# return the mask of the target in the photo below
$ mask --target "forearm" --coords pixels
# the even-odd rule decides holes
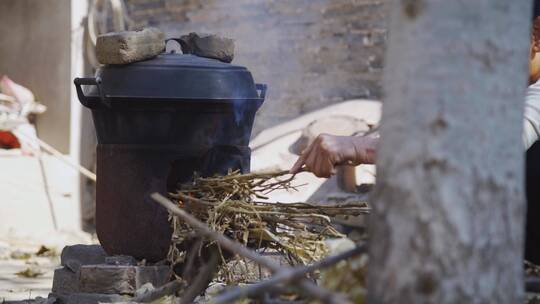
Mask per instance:
[[[363,136],[353,137],[353,144],[355,149],[355,153],[354,158],[349,162],[353,165],[368,164],[375,164],[376,158],[376,151],[379,139],[378,134],[373,134],[368,136]]]
[[[340,165],[347,165],[374,164],[376,156],[376,148],[378,144],[378,137],[375,133],[368,136],[338,136],[326,134],[320,134],[301,155],[291,169],[290,172],[294,174],[299,172],[303,167],[308,171],[312,172],[319,177],[329,177],[335,173],[335,166]]]

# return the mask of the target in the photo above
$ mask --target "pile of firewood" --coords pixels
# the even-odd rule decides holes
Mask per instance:
[[[340,238],[345,237],[332,226],[331,217],[342,215],[354,215],[365,214],[369,210],[365,202],[327,205],[318,205],[307,203],[272,203],[266,201],[270,192],[280,189],[297,191],[297,187],[292,184],[294,176],[284,177],[288,171],[242,174],[234,170],[225,176],[205,177],[195,177],[192,183],[181,185],[177,193],[171,194],[178,206],[209,226],[213,230],[223,234],[253,249],[271,249],[279,252],[289,258],[291,265],[306,264],[319,260],[326,255],[325,240],[331,238]],[[193,228],[177,217],[172,217],[173,235],[169,259],[173,263],[186,256],[177,250],[190,232]]]
[[[185,263],[189,256],[189,246],[184,246],[195,238],[202,239],[209,245],[218,245],[219,251],[233,253],[234,257],[251,261],[270,271],[271,277],[240,287],[230,288],[214,299],[215,303],[228,303],[239,298],[252,296],[269,289],[275,290],[278,286],[297,286],[297,293],[307,298],[316,298],[325,302],[347,302],[343,296],[329,291],[313,283],[313,273],[318,273],[322,269],[359,255],[365,251],[364,245],[355,246],[336,255],[329,256],[326,240],[344,238],[333,226],[331,218],[341,215],[348,216],[369,213],[369,208],[365,202],[341,204],[321,205],[309,203],[276,203],[267,201],[270,192],[280,189],[297,191],[299,186],[293,185],[294,177],[289,175],[287,171],[243,174],[234,171],[224,176],[204,177],[194,177],[193,182],[181,185],[176,193],[170,193],[171,200],[154,193],[153,198],[169,210],[173,234],[168,258],[171,265]],[[287,260],[290,266],[281,265],[272,259],[261,255],[261,251],[270,251],[278,253]],[[220,263],[221,272],[226,271],[226,263]],[[220,258],[224,262],[227,258],[222,254]],[[237,277],[234,284],[241,282]]]

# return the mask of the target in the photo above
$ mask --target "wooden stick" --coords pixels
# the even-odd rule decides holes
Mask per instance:
[[[348,203],[336,204],[318,205],[307,203],[283,203],[261,202],[254,202],[254,206],[258,206],[279,207],[293,209],[301,209],[316,210],[326,215],[336,216],[344,214],[339,211],[347,208],[347,215],[356,216],[362,214],[369,214],[370,208],[363,203]],[[179,199],[185,202],[189,201],[203,205],[213,207],[215,207],[217,204],[204,200],[183,194],[179,192],[180,193],[171,193],[170,196],[174,198]]]
[[[75,162],[39,138],[38,137],[32,138],[28,134],[21,132],[14,131],[13,133],[17,136],[21,136],[25,138],[30,141],[35,140],[41,148],[69,166],[70,166],[76,170],[81,174],[89,179],[95,183],[97,179],[96,174],[87,169],[81,165]]]
[[[310,265],[306,266],[291,268],[286,268],[278,272],[267,280],[258,283],[235,288],[218,296],[211,301],[212,304],[232,303],[238,299],[252,296],[263,292],[273,288],[276,285],[289,283],[294,280],[300,279],[308,273],[310,273],[316,270],[327,268],[336,264],[341,261],[360,255],[366,251],[366,244],[362,244],[352,249],[336,255],[328,257]]]
[[[278,272],[286,267],[270,259],[264,257],[251,250],[239,243],[211,229],[205,224],[192,216],[177,206],[171,201],[158,193],[152,193],[151,198],[174,214],[183,220],[202,235],[212,239],[225,249],[230,251],[255,262],[269,269],[273,272]],[[332,293],[316,285],[307,279],[300,279],[297,283],[305,293],[306,296],[314,297],[325,303],[349,303],[349,301],[340,295]]]
[[[216,271],[217,272],[219,261],[218,252],[213,252],[211,257],[207,264],[200,268],[197,276],[190,283],[189,287],[183,292],[180,304],[187,304],[194,303],[195,298],[205,290],[214,277]]]
[[[215,207],[217,205],[210,202],[200,199],[193,197],[180,193],[174,193],[170,195],[174,198],[180,199],[184,201],[190,201],[196,203],[202,204],[203,205]]]

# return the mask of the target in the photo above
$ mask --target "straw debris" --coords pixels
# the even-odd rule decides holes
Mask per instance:
[[[294,176],[285,171],[243,174],[238,171],[231,171],[225,176],[202,177],[195,176],[193,182],[181,185],[176,193],[171,193],[170,196],[178,206],[209,226],[213,230],[221,233],[253,249],[270,249],[281,253],[286,256],[291,265],[305,265],[321,259],[327,254],[325,239],[344,237],[331,224],[331,218],[338,215],[356,215],[368,213],[369,209],[365,202],[327,205],[317,205],[310,203],[273,203],[267,201],[269,192],[284,189],[297,192],[298,186],[293,185]],[[191,239],[194,234],[192,228],[177,217],[170,216],[170,220],[173,228],[173,234],[168,258],[172,265],[183,262],[186,255],[183,244]]]

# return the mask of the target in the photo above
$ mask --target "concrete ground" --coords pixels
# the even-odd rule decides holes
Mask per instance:
[[[0,259],[0,302],[5,301],[32,299],[38,296],[47,297],[52,285],[52,277],[54,269],[59,262],[57,257],[38,257],[35,254],[39,248],[30,248],[25,246],[24,250],[17,249],[12,245],[4,242],[0,246],[4,246],[1,250],[3,256]],[[16,273],[27,270],[31,269],[42,274],[35,278],[29,278],[16,275]]]
[[[51,289],[54,268],[59,265],[59,259],[57,255],[41,257],[36,255],[37,250],[43,245],[59,254],[65,245],[96,242],[91,236],[80,231],[80,210],[79,205],[76,201],[76,184],[78,180],[77,172],[52,156],[43,155],[41,163],[39,157],[22,155],[21,150],[0,150],[0,304],[4,301],[23,300],[39,296],[46,297]],[[37,278],[17,277],[16,273],[30,268],[41,273]]]
[[[18,301],[22,300],[33,299],[39,296],[46,298],[51,290],[54,269],[58,267],[60,263],[59,255],[63,247],[67,245],[97,243],[96,239],[90,235],[82,232],[74,232],[59,231],[52,233],[48,233],[44,235],[37,234],[32,237],[22,237],[11,234],[6,234],[0,235],[0,304],[4,301]],[[27,270],[40,274],[35,278],[18,275],[16,274]],[[37,254],[42,245],[51,250],[41,256]]]
[[[80,225],[80,208],[76,198],[76,188],[78,181],[78,173],[57,159],[49,155],[43,155],[40,163],[40,158],[33,156],[25,156],[18,150],[0,150],[0,234],[11,233],[32,235],[38,233],[51,232],[61,229],[77,229]]]

